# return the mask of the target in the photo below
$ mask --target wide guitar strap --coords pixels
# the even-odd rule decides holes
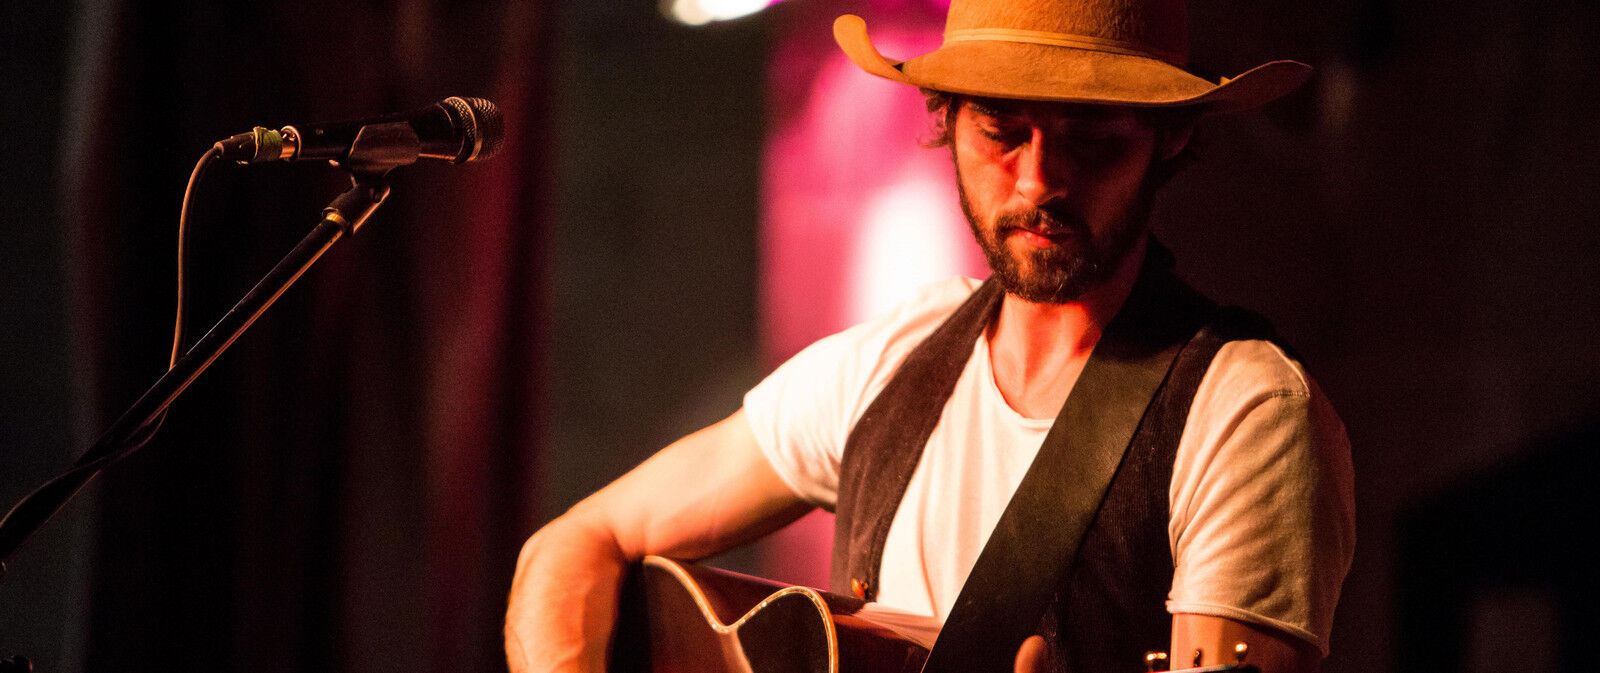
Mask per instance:
[[[1107,326],[1035,458],[987,542],[954,605],[923,671],[927,673],[960,673],[1009,669],[1022,640],[1035,632],[1040,620],[1076,561],[1078,550],[1099,512],[1104,497],[1145,414],[1178,357],[1211,312],[1212,306],[1165,270],[1145,274],[1121,312]]]

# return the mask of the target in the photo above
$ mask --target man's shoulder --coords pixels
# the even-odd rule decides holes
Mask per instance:
[[[903,319],[918,316],[947,316],[965,301],[982,284],[981,280],[958,276],[954,276],[931,282],[921,286],[912,291],[906,299],[879,317],[888,318],[899,317]]]
[[[1278,395],[1308,397],[1315,391],[1315,385],[1302,364],[1276,342],[1264,339],[1242,339],[1226,342],[1217,353],[1208,370],[1205,379],[1208,386],[1249,396],[1274,396]]]
[[[782,387],[795,382],[825,382],[823,397],[831,397],[852,404],[869,402],[908,353],[945,321],[972,293],[982,282],[955,276],[919,287],[898,304],[872,318],[818,340],[791,357],[757,389]]]
[[[897,346],[905,347],[919,342],[946,320],[981,285],[983,281],[962,277],[950,277],[921,286],[895,306],[834,336],[856,341],[874,342],[891,351]]]

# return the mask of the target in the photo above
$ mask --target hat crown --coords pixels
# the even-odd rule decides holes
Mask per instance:
[[[1184,0],[1025,0],[1020,2],[1000,0],[952,0],[945,29],[947,36],[959,31],[996,30],[1021,31],[1080,37],[1120,44],[1179,66],[1186,64],[1188,56],[1187,8]]]

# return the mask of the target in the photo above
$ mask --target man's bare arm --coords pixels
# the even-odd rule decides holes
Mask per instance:
[[[603,672],[607,647],[615,616],[618,588],[628,563],[648,554],[697,559],[745,543],[789,523],[811,509],[778,476],[762,454],[742,410],[720,422],[673,443],[630,472],[578,504],[534,534],[522,548],[510,595],[504,635],[508,660],[512,673],[598,673]]]
[[[1242,642],[1248,646],[1247,663],[1253,664],[1263,673],[1316,673],[1320,667],[1321,653],[1312,645],[1287,635],[1247,624],[1239,621],[1216,616],[1181,613],[1173,615],[1171,667],[1177,669],[1190,667],[1195,650],[1203,651],[1202,665],[1208,666],[1235,662],[1234,646]]]

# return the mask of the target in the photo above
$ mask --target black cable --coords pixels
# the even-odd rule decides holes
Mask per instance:
[[[187,281],[188,250],[192,239],[191,215],[197,186],[207,170],[221,155],[221,150],[214,146],[204,153],[193,168],[185,189],[178,220],[177,245],[175,314],[171,352],[169,359],[169,372],[185,351],[184,344],[187,307],[189,302],[189,285]],[[126,448],[117,453],[126,456],[149,442],[160,428],[166,415],[165,410],[147,424],[138,429]],[[84,464],[84,460],[80,459],[80,465]]]
[[[179,217],[176,287],[177,294],[173,344],[169,367],[175,364],[183,353],[186,307],[188,302],[187,267],[187,250],[190,244],[192,229],[189,225],[192,201],[196,186],[209,166],[221,156],[221,150],[214,146],[203,155],[196,165],[187,183]]]
[[[104,446],[98,451],[92,449],[78,459],[70,469],[47,482],[17,503],[0,520],[0,529],[12,534],[17,526],[7,528],[6,524],[16,517],[20,519],[36,519],[38,524],[53,514],[61,504],[105,467],[140,449],[151,440],[160,427],[166,415],[164,411],[131,433],[127,442],[118,448]],[[187,183],[179,217],[176,300],[172,351],[169,358],[169,372],[174,368],[185,347],[185,328],[189,290],[187,279],[188,250],[192,236],[192,228],[189,223],[196,187],[206,171],[221,155],[220,149],[213,147],[198,160]],[[4,576],[4,559],[22,542],[22,538],[12,539],[13,535],[0,540],[0,579]]]

